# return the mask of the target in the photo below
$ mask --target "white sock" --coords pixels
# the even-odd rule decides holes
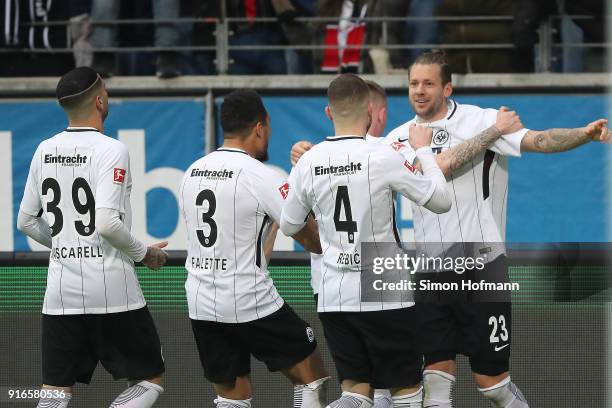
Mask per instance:
[[[110,408],[148,408],[152,407],[158,398],[164,391],[163,387],[145,380],[131,386],[122,392],[113,402],[110,406]]]
[[[391,394],[388,389],[375,389],[374,395],[373,408],[393,408],[393,402]]]
[[[331,378],[329,377],[324,377],[303,386],[302,391],[302,404],[298,407],[303,408],[322,408],[326,405],[327,390],[327,386],[326,382]]]
[[[492,387],[478,390],[491,402],[491,406],[497,408],[530,408],[525,398],[518,387],[513,383],[511,381],[510,376]]]
[[[66,408],[72,396],[71,393],[64,392],[64,397],[50,398],[41,398],[38,403],[37,408]],[[53,390],[45,388],[41,390],[45,390],[48,394],[50,390],[52,395],[55,392],[62,392],[58,390]]]
[[[392,398],[394,408],[418,408],[422,407],[423,397],[423,387],[420,387],[417,391],[411,394],[402,395],[394,396]]]
[[[373,400],[361,394],[344,391],[346,392],[342,392],[341,397],[329,404],[326,408],[373,408]]]
[[[251,408],[251,398],[244,400],[232,400],[218,396],[214,401],[217,408]]]
[[[424,394],[423,408],[429,407],[450,408],[452,407],[452,388],[456,379],[452,374],[437,370],[426,370],[423,372]]]

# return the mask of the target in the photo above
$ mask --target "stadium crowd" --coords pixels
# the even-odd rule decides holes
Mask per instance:
[[[229,74],[247,75],[336,73],[341,72],[388,73],[395,69],[406,69],[422,50],[418,48],[398,49],[397,45],[441,44],[491,44],[485,48],[447,50],[453,71],[459,73],[535,72],[540,57],[535,47],[541,40],[537,32],[541,23],[553,16],[561,16],[552,20],[552,43],[593,45],[605,42],[604,25],[605,4],[603,0],[566,1],[546,0],[229,0],[222,1],[170,0],[138,0],[127,2],[115,0],[75,0],[60,2],[17,0],[2,0],[3,32],[1,48],[5,56],[0,72],[0,76],[57,76],[76,66],[90,66],[106,77],[117,75],[156,75],[161,78],[171,78],[183,75],[216,75],[216,22],[234,18],[229,27]],[[603,72],[603,47],[553,47],[550,70],[556,72]],[[393,20],[384,25],[379,21],[362,19],[389,17],[435,17],[506,16],[506,19],[493,18],[456,20]],[[108,20],[151,19],[156,23],[111,24]],[[231,49],[235,46],[291,46],[291,49]],[[205,50],[176,50],[177,46],[212,47]],[[128,47],[157,47],[156,51],[128,51]],[[324,17],[332,20],[304,21],[301,17]],[[172,22],[180,18],[197,18],[197,22]],[[68,29],[62,24],[44,26],[46,22],[69,22]],[[117,47],[127,48],[118,53]],[[298,49],[311,46],[320,48]]]

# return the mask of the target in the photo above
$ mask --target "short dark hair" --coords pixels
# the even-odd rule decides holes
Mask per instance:
[[[221,111],[220,115],[222,128],[225,133],[242,135],[246,135],[258,122],[266,123],[267,113],[261,98],[255,90],[243,89],[241,90],[236,90],[225,96],[221,107]]]
[[[370,93],[371,99],[378,99],[384,103],[386,103],[386,92],[384,88],[377,83],[373,81],[369,80],[365,80],[365,82],[368,87]]]
[[[329,85],[327,93],[329,101],[329,105],[333,113],[342,117],[362,116],[363,112],[359,108],[367,109],[370,98],[369,90],[364,80],[354,74],[342,74],[333,80]]]
[[[102,80],[96,71],[88,67],[79,67],[69,71],[61,77],[55,89],[55,94],[59,103],[64,110],[69,111],[84,108],[94,94],[99,90],[102,85]]]
[[[409,76],[413,66],[418,64],[421,65],[432,65],[434,64],[440,66],[440,73],[442,81],[442,85],[445,85],[451,82],[452,78],[452,72],[446,55],[444,51],[439,49],[435,49],[422,54],[410,65],[409,70]]]

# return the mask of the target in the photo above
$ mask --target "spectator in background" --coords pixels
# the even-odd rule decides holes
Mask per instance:
[[[272,0],[272,4],[288,43],[293,46],[310,45],[312,41],[312,25],[294,20],[299,17],[314,17],[316,14],[314,0]],[[313,71],[312,51],[303,49],[290,49],[285,52],[288,74],[311,74]]]
[[[381,45],[380,49],[375,47],[368,52],[373,64],[373,71],[378,74],[388,74],[391,68],[398,69],[407,69],[420,54],[426,50],[422,49],[386,49],[383,39],[384,26],[381,22],[369,24],[367,44]],[[439,42],[439,25],[436,20],[414,21],[409,20],[405,22],[391,21],[386,23],[386,39],[388,45],[409,44],[434,44]],[[403,16],[414,17],[433,17],[442,0],[386,0],[377,2],[377,8],[372,12],[372,17],[399,17]]]
[[[227,0],[227,16],[231,18],[246,18],[246,21],[233,23],[230,28],[234,33],[229,40],[230,46],[275,46],[287,44],[283,30],[278,22],[256,22],[255,19],[264,17],[271,18],[278,18],[271,0]],[[287,67],[284,50],[230,50],[230,60],[229,73],[239,75],[254,75],[263,74],[282,75],[287,73]]]
[[[161,78],[172,78],[181,75],[178,52],[174,51],[162,51],[157,54],[156,67],[156,75]],[[94,48],[118,47],[118,25],[94,25],[91,41]],[[92,9],[92,16],[94,23],[99,20],[111,20],[119,18],[121,2],[117,0],[93,0]],[[155,24],[155,46],[169,48],[179,46],[179,34],[176,24],[170,23]],[[179,15],[179,2],[174,0],[151,0],[154,19],[176,19]],[[94,56],[93,67],[102,77],[110,77],[116,73],[116,57],[114,53],[96,52]],[[136,2],[130,2],[131,6]]]
[[[605,22],[604,18],[605,12],[605,2],[600,0],[590,0],[572,1],[566,0],[564,6],[564,12],[571,16],[574,15],[591,16],[593,19],[574,19],[573,21],[579,28],[582,32],[578,34],[580,36],[579,41],[569,37],[566,27],[562,27],[562,43],[570,42],[601,43],[606,43]],[[606,72],[606,53],[604,48],[568,48],[564,49],[564,72]],[[580,64],[571,65],[573,61],[580,61]],[[576,53],[583,58],[575,58]]]
[[[440,24],[441,31],[440,42],[444,44],[466,44],[466,49],[456,50],[447,50],[447,55],[452,71],[459,74],[470,73],[480,73],[485,72],[490,73],[513,72],[514,66],[514,50],[508,49],[495,48],[495,44],[506,44],[511,42],[512,36],[512,21],[500,21],[496,20],[486,21],[478,21],[448,21]],[[436,16],[513,16],[514,0],[444,0],[436,10]],[[492,44],[487,49],[469,49],[469,44],[477,44]]]
[[[439,42],[439,22],[435,20],[426,20],[422,21],[407,21],[406,44],[433,44]],[[438,7],[442,4],[443,0],[411,0],[409,8],[409,17],[433,17]],[[415,59],[427,50],[425,49],[410,49],[408,52],[408,63],[406,68],[411,65]]]
[[[514,9],[514,17],[512,27],[513,40],[515,47],[515,54],[513,66],[513,71],[526,73],[535,71],[535,45],[539,42],[538,29],[542,21],[549,16],[558,13],[557,0],[541,0],[537,1],[529,0],[515,0]]]
[[[375,46],[380,45],[380,47],[370,49],[368,53],[373,65],[372,70],[377,74],[388,74],[391,68],[407,68],[408,66],[406,55],[406,50],[390,49],[386,48],[387,45],[405,44],[405,24],[400,21],[390,21],[386,23],[386,33],[385,32],[385,25],[381,22],[373,22],[368,24],[368,44]],[[400,17],[408,15],[408,10],[409,4],[404,0],[388,0],[377,2],[375,8],[371,11],[370,16],[375,17]],[[385,34],[386,36],[386,44],[384,38]]]
[[[322,23],[317,31],[317,38],[320,39],[319,44],[323,44],[327,47],[323,51],[320,68],[323,73],[358,73],[362,64],[362,47],[366,40],[366,23],[362,19],[374,11],[376,7],[377,0],[321,0],[318,14],[322,17],[339,17],[338,23]]]
[[[74,67],[73,57],[68,53],[39,52],[25,53],[17,50],[25,48],[29,48],[33,51],[45,49],[50,50],[58,48],[65,48],[68,42],[66,28],[62,26],[30,26],[29,23],[43,23],[41,22],[67,20],[78,11],[79,2],[70,2],[33,0],[2,0],[0,4],[1,22],[4,34],[0,43],[5,48],[14,48],[16,52],[4,54],[0,66],[0,76],[60,76]]]
[[[220,1],[181,0],[181,15],[190,18],[198,18],[204,22],[184,24],[181,25],[181,36],[186,40],[183,42],[197,46],[216,46],[215,34],[216,26],[214,22],[221,18]],[[215,63],[216,53],[213,49],[212,51],[196,51],[186,52],[184,56],[185,66],[185,74],[190,75],[213,75],[217,73]]]

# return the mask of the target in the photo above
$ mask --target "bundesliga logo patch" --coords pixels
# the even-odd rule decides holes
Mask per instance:
[[[119,168],[114,168],[114,182],[117,183],[123,183],[125,178],[126,170]]]
[[[278,189],[284,201],[287,197],[289,192],[289,186],[288,181],[278,188]]]
[[[398,141],[397,141],[393,143],[392,142],[391,146],[394,150],[398,151],[406,147],[404,144]]]

